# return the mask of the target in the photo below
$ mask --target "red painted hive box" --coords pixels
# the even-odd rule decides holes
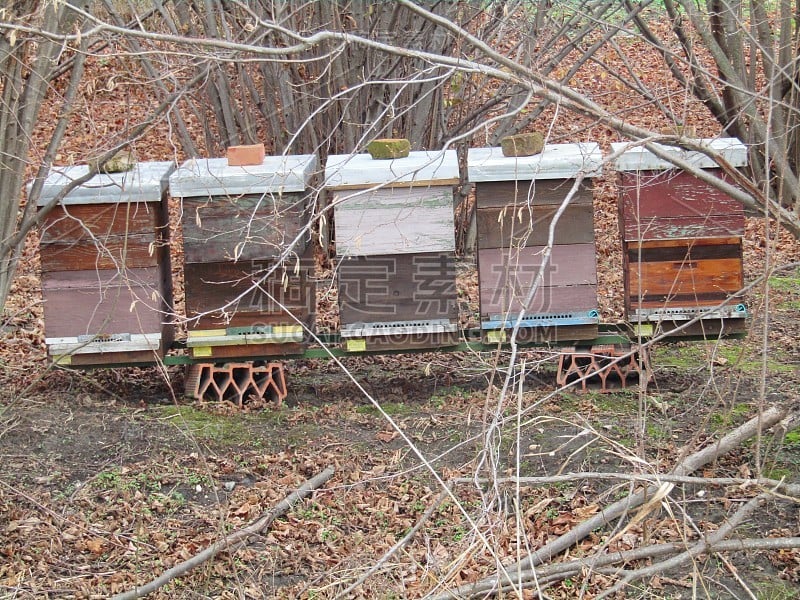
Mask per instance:
[[[624,151],[616,161],[619,186],[619,217],[622,236],[626,316],[639,334],[650,335],[681,329],[675,334],[715,336],[743,332],[747,313],[739,294],[743,284],[742,238],[745,224],[744,211],[741,204],[709,183],[690,173],[676,170],[670,162],[639,146],[625,150],[625,144],[612,144],[614,151]],[[747,150],[737,139],[700,140],[734,168],[747,165]],[[728,181],[729,177],[706,154],[662,146],[663,151],[677,156],[713,176]]]

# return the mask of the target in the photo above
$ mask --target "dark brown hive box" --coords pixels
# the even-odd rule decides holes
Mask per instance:
[[[310,181],[317,164],[315,155],[266,157],[259,165],[229,166],[226,159],[196,159],[185,162],[170,178],[170,193],[181,199],[184,246],[185,299],[189,328],[187,344],[194,358],[228,358],[295,354],[302,351],[306,327],[312,327],[315,308],[313,269],[308,229],[311,205]]]
[[[527,157],[504,157],[500,148],[471,149],[468,158],[469,178],[475,185],[477,206],[478,254],[481,325],[484,342],[504,342],[521,312],[523,317],[518,337],[520,341],[555,341],[595,339],[598,331],[596,262],[594,236],[591,177],[599,175],[602,157],[597,143],[547,145],[540,154]],[[572,196],[556,224],[551,252],[547,255],[550,225],[564,200],[572,191]],[[546,256],[547,265],[530,302],[525,303]],[[573,191],[579,173],[586,176]]]
[[[166,197],[167,179],[174,166],[171,162],[138,163],[128,172],[97,175],[69,192],[44,218],[41,229],[40,245],[46,338],[49,355],[61,364],[84,365],[152,362],[172,344],[172,288],[168,246],[169,236]],[[40,209],[54,199],[72,181],[88,173],[88,166],[54,167],[45,182],[39,202]]]
[[[411,152],[408,157],[389,160],[374,160],[367,154],[330,156],[326,168],[326,186],[332,191],[337,259],[337,272],[341,333],[346,349],[352,351],[430,348],[454,345],[459,342],[455,258],[455,242],[452,186],[459,180],[455,151],[441,152]]]
[[[744,331],[746,311],[738,294],[743,285],[742,237],[745,223],[743,207],[737,201],[693,175],[673,169],[671,164],[641,147],[635,147],[621,154],[616,163],[619,185],[619,216],[622,235],[626,315],[640,333],[648,335],[657,331],[668,331],[700,316],[702,320],[681,331],[683,335],[714,335]],[[736,139],[699,140],[719,153],[734,167],[746,166],[747,149]],[[668,151],[720,178],[727,178],[705,154],[664,147]],[[612,144],[614,151],[625,149],[625,144]]]

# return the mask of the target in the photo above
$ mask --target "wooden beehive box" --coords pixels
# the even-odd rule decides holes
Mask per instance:
[[[638,146],[622,153],[616,162],[619,186],[619,221],[622,234],[626,316],[641,334],[669,331],[697,317],[703,317],[699,322],[682,330],[682,335],[733,333],[743,331],[747,313],[738,294],[743,285],[742,237],[745,223],[742,205],[710,184],[688,173],[674,169],[672,163]],[[747,165],[747,150],[737,139],[709,139],[699,141],[722,155],[732,167]],[[667,151],[717,177],[728,179],[706,154],[662,147]],[[626,144],[611,144],[614,151],[625,150]]]
[[[266,157],[260,165],[229,166],[227,159],[194,159],[186,162],[170,176],[170,193],[181,200],[184,247],[185,300],[189,328],[187,344],[193,357],[214,359],[294,354],[302,350],[306,327],[312,327],[315,309],[313,267],[308,226],[312,200],[310,181],[318,164],[315,155]]]
[[[373,159],[367,154],[330,156],[326,168],[326,187],[331,190],[334,214],[341,333],[346,348],[351,351],[431,348],[457,344],[459,340],[456,284],[454,214],[452,186],[459,181],[455,151],[429,152],[410,152],[408,157],[386,160]]]
[[[500,148],[471,149],[468,155],[469,181],[475,184],[476,198],[481,326],[484,342],[504,342],[522,312],[522,319],[518,336],[519,341],[556,341],[594,339],[598,335],[597,286],[591,178],[600,174],[602,155],[596,143],[548,144],[540,154],[526,157],[505,157]],[[536,291],[529,303],[525,303],[547,253],[550,225],[561,205],[573,189],[579,172],[587,176],[574,190],[555,227],[551,252]]]
[[[61,364],[87,365],[154,362],[172,343],[172,286],[168,244],[169,234],[166,198],[167,179],[174,166],[171,162],[138,163],[128,172],[96,175],[71,191],[44,217],[41,228],[40,245],[46,340],[49,355]],[[88,166],[54,167],[45,181],[38,203],[40,208],[50,203],[72,181],[88,173]]]

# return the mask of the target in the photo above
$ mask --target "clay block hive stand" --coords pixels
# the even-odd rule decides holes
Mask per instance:
[[[598,336],[597,285],[591,178],[600,175],[602,156],[597,143],[546,145],[541,154],[525,157],[505,157],[500,148],[471,149],[468,155],[469,180],[475,184],[477,205],[478,261],[482,339],[488,343],[505,342],[521,311],[523,316],[517,339],[521,342],[537,342],[593,339]],[[552,251],[542,282],[528,305],[523,305],[540,268],[552,218],[572,188],[579,171],[587,175],[557,223]]]
[[[403,158],[377,161],[367,154],[329,156],[326,168],[326,186],[331,190],[334,208],[341,337],[347,351],[394,350],[443,347],[459,343],[456,284],[453,194],[452,186],[459,181],[456,152],[420,151]]]
[[[313,324],[315,302],[313,269],[307,233],[302,233],[309,220],[311,197],[308,185],[318,163],[314,155],[265,157],[261,164],[246,166],[229,166],[226,158],[189,160],[170,176],[170,194],[182,200],[182,223],[184,242],[185,301],[189,327],[187,345],[192,357],[214,361],[230,358],[297,354],[303,350],[304,329],[289,313],[309,327]],[[294,242],[292,253],[284,262],[280,262],[281,253]]]
[[[128,172],[97,175],[68,193],[64,199],[45,216],[41,229],[40,247],[46,340],[49,355],[60,364],[79,366],[153,362],[171,346],[173,329],[169,323],[172,299],[171,274],[168,247],[169,236],[166,197],[167,179],[174,166],[172,162],[138,163]],[[38,206],[45,206],[72,181],[88,173],[88,166],[53,167],[45,182]]]
[[[700,321],[682,330],[681,335],[716,335],[739,333],[745,330],[746,309],[737,295],[743,284],[742,240],[745,222],[741,204],[691,174],[675,170],[671,164],[640,146],[624,152],[615,162],[619,175],[619,213],[623,250],[626,317],[634,326],[637,333],[646,336],[672,330],[697,317],[702,317]],[[747,165],[747,150],[736,138],[698,140],[721,154],[732,167],[741,167]],[[725,176],[711,159],[699,152],[689,152],[664,146],[665,150],[700,168],[706,169],[719,178]],[[614,151],[625,148],[625,143],[611,144]],[[709,312],[709,308],[724,304],[722,308]]]

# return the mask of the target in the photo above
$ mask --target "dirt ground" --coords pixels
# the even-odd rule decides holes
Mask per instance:
[[[224,555],[165,587],[155,598],[331,598],[356,579],[413,526],[440,494],[433,474],[445,480],[495,474],[546,475],[580,471],[631,470],[635,456],[666,469],[685,447],[698,447],[753,415],[762,402],[800,406],[796,306],[800,293],[795,274],[775,280],[773,339],[766,360],[759,355],[761,322],[754,317],[748,339],[705,344],[658,344],[650,353],[655,379],[645,388],[554,394],[554,352],[526,351],[522,392],[499,403],[497,387],[490,386],[494,356],[439,353],[345,359],[348,375],[330,361],[314,360],[287,362],[290,395],[282,405],[251,403],[241,410],[232,406],[187,401],[181,397],[182,368],[81,371],[52,370],[33,382],[24,396],[4,397],[0,423],[0,598],[104,597],[143,582],[198,551],[223,532],[243,526],[265,512],[307,478],[332,465],[337,473],[327,486],[245,547]],[[496,489],[461,483],[453,491],[468,515],[494,539],[496,557],[482,547],[453,501],[441,502],[412,541],[349,597],[416,598],[447,577],[451,583],[475,580],[520,550],[519,534],[531,548],[563,532],[604,503],[630,492],[627,485],[585,479],[574,483],[523,487],[518,499],[512,485]],[[760,598],[794,598],[800,591],[800,554],[796,551],[767,551],[699,560],[690,568],[629,588],[627,598],[746,598],[742,581]],[[661,512],[645,521],[620,548],[651,538],[673,540],[709,528],[753,493],[749,490],[679,486],[672,492],[673,509],[686,508],[684,517]],[[796,430],[780,440],[765,436],[760,449],[762,475],[798,481],[800,441]],[[775,501],[757,513],[741,535],[746,537],[798,535],[800,518],[797,502]],[[706,476],[751,476],[758,472],[753,443],[704,470]],[[586,585],[589,595],[604,585],[603,575],[569,580],[548,591],[553,598],[573,598],[577,586]],[[404,441],[349,377],[358,381],[408,438]],[[502,420],[519,406],[527,411],[523,420]]]

